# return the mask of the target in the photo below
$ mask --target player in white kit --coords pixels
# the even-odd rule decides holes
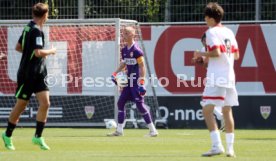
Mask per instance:
[[[226,130],[224,128],[225,125],[223,116],[222,111],[222,107],[220,106],[215,106],[213,113],[214,113],[216,117],[220,122],[220,130],[222,131]],[[206,34],[205,32],[201,38],[201,42],[203,46],[201,50],[199,50],[203,53],[209,51],[207,50],[206,39]],[[208,66],[208,58],[204,57],[203,56],[203,61],[206,67]]]
[[[213,113],[215,106],[223,106],[222,110],[225,123],[226,140],[227,146],[226,156],[231,157],[235,156],[233,144],[234,144],[234,121],[231,106],[239,106],[237,92],[235,87],[235,83],[234,60],[237,60],[239,57],[239,52],[237,42],[235,36],[231,30],[221,24],[222,19],[224,14],[224,10],[222,8],[219,4],[210,2],[207,5],[204,10],[205,20],[209,28],[206,32],[206,43],[208,48],[207,52],[203,52],[195,51],[194,56],[195,60],[199,57],[204,56],[209,59],[207,70],[207,79],[201,103],[206,124],[209,130],[212,143],[211,150],[201,155],[204,156],[211,156],[221,154],[225,151],[221,141],[220,133],[217,126]]]

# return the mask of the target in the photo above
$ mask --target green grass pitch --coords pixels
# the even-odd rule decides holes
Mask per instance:
[[[112,131],[107,129],[81,128],[45,128],[44,135],[46,141],[51,148],[51,151],[43,151],[31,143],[31,139],[35,130],[31,128],[17,128],[14,133],[13,139],[16,151],[9,151],[4,148],[3,142],[1,139],[0,154],[0,161],[179,161],[190,161],[213,160],[211,161],[222,160],[249,161],[271,161],[276,160],[276,130],[236,130],[236,138],[235,149],[237,158],[228,158],[224,155],[221,155],[208,158],[201,157],[201,153],[206,152],[210,147],[210,141],[208,131],[204,129],[198,130],[185,129],[171,130],[159,130],[160,135],[155,138],[143,137],[149,131],[138,129],[126,129],[124,137],[107,137],[104,135]],[[222,133],[223,144],[225,144],[224,133]],[[5,131],[2,127],[1,132]]]

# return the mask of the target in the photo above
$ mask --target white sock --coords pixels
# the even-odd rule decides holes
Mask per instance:
[[[219,106],[215,106],[214,111],[213,111],[216,116],[218,120],[222,120],[223,116],[221,107]]]
[[[212,143],[212,147],[218,147],[222,146],[222,144],[221,139],[219,131],[215,130],[216,131],[211,131],[210,134],[211,139]]]
[[[157,131],[153,123],[149,123],[151,124],[148,124],[148,127],[151,132],[156,132]]]
[[[226,139],[227,147],[228,151],[233,151],[234,149],[233,144],[234,146],[234,133],[226,133]]]
[[[124,124],[118,124],[117,129],[118,132],[123,133],[123,130]]]

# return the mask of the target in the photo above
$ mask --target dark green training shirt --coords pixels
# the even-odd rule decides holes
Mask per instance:
[[[35,56],[35,49],[41,49],[44,47],[45,43],[44,38],[44,34],[33,21],[30,21],[27,26],[25,26],[21,36],[18,41],[21,45],[23,50],[19,68],[18,70],[17,77],[18,81],[27,81],[31,79],[44,79],[47,74],[46,63],[45,58],[40,58]]]

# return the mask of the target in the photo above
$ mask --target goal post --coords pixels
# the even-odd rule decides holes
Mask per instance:
[[[49,48],[53,45],[57,48],[57,52],[55,56],[50,56],[46,59],[48,72],[47,82],[50,89],[50,96],[51,106],[49,110],[48,121],[47,126],[78,126],[82,127],[99,126],[104,126],[104,119],[117,118],[117,101],[119,94],[116,86],[114,86],[110,79],[112,72],[118,67],[120,59],[120,51],[124,43],[121,37],[124,27],[132,25],[137,29],[136,38],[145,53],[145,59],[148,64],[147,54],[143,42],[140,27],[137,21],[131,20],[124,20],[117,18],[115,19],[87,19],[65,20],[49,20],[43,28],[45,36],[45,48]],[[6,126],[6,122],[10,112],[16,101],[14,94],[16,87],[16,75],[21,58],[21,54],[15,51],[15,46],[21,34],[24,27],[30,21],[26,20],[7,20],[0,22],[0,94],[0,118],[1,126]],[[33,95],[28,106],[20,118],[20,126],[34,126],[38,105],[34,95]],[[147,96],[145,96],[145,102],[151,111],[154,119],[159,118],[158,102],[154,88],[149,83],[147,87]],[[133,104],[128,104],[126,109],[130,109],[126,117],[131,117],[135,116],[135,119],[139,119],[140,115],[133,115]],[[151,75],[149,67],[146,63],[147,71],[147,76]]]

